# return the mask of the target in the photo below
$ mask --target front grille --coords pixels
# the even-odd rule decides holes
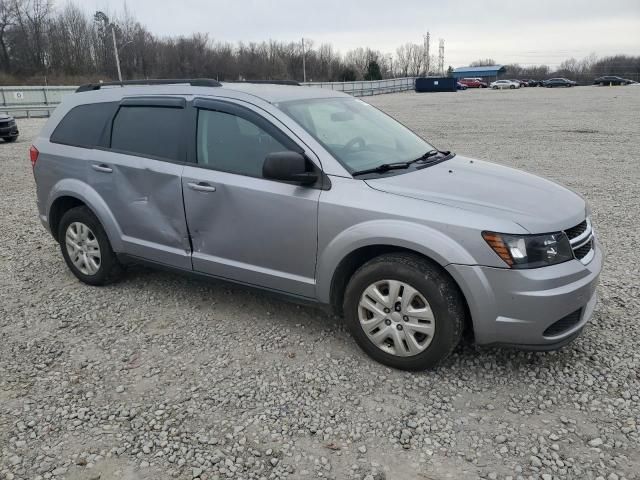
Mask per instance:
[[[591,251],[593,247],[592,243],[593,243],[592,239],[590,239],[587,243],[580,247],[575,249],[574,252],[575,257],[579,260],[581,260],[587,256]]]
[[[586,220],[575,226],[569,229],[565,230],[565,232],[570,240],[574,239],[574,238],[578,237],[586,231],[588,227],[587,221]]]
[[[10,122],[8,121],[4,121],[6,122],[0,122],[0,128],[8,128],[10,126]]]
[[[551,325],[543,332],[543,336],[548,337],[553,337],[561,334],[567,331],[577,324],[578,324],[581,318],[582,308],[575,311],[557,321]]]
[[[588,264],[592,259],[595,253],[594,246],[593,233],[591,223],[589,217],[586,220],[575,226],[565,230],[575,257],[584,264]]]

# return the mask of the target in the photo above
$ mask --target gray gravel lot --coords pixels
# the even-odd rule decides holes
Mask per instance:
[[[33,181],[27,149],[43,120],[19,120],[22,136],[17,144],[0,144],[0,479],[304,479],[320,477],[334,479],[586,479],[640,479],[640,255],[640,87],[585,88],[533,89],[426,94],[394,94],[367,99],[418,131],[441,148],[521,168],[567,184],[590,200],[597,233],[608,255],[595,316],[582,337],[559,352],[535,353],[476,347],[466,341],[438,371],[409,373],[391,370],[374,363],[361,352],[337,320],[311,308],[292,305],[263,294],[220,282],[211,283],[134,267],[122,282],[102,289],[81,285],[66,268],[55,243],[37,222]]]

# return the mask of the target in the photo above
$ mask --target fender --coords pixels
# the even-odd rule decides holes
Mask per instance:
[[[348,254],[362,247],[380,245],[400,247],[415,251],[428,257],[443,267],[452,263],[471,265],[477,263],[471,254],[452,238],[439,231],[427,226],[401,220],[392,220],[386,219],[368,221],[351,226],[333,238],[331,242],[319,252],[317,266],[317,294],[318,300],[324,303],[330,303],[330,291],[334,273],[339,264]]]
[[[66,196],[74,197],[83,202],[97,217],[104,229],[106,233],[113,250],[117,252],[123,252],[122,235],[122,231],[114,216],[109,208],[102,198],[89,184],[77,179],[66,178],[57,182],[50,191],[47,201],[46,209],[47,215],[47,222],[49,222],[51,208],[56,199]]]

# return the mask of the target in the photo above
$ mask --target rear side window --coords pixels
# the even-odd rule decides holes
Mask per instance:
[[[92,148],[100,144],[102,136],[118,105],[116,102],[107,102],[82,105],[75,107],[69,111],[58,125],[51,136],[50,142],[88,148]]]
[[[111,137],[111,149],[130,154],[181,162],[185,159],[183,141],[184,109],[178,108],[147,106],[121,106],[114,120]]]

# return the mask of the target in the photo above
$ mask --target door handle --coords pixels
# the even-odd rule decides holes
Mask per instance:
[[[188,182],[187,185],[192,189],[197,191],[208,192],[214,192],[216,191],[216,187],[203,182],[196,183],[194,182]]]
[[[97,171],[107,173],[112,173],[112,168],[104,164],[91,164],[92,168]]]

